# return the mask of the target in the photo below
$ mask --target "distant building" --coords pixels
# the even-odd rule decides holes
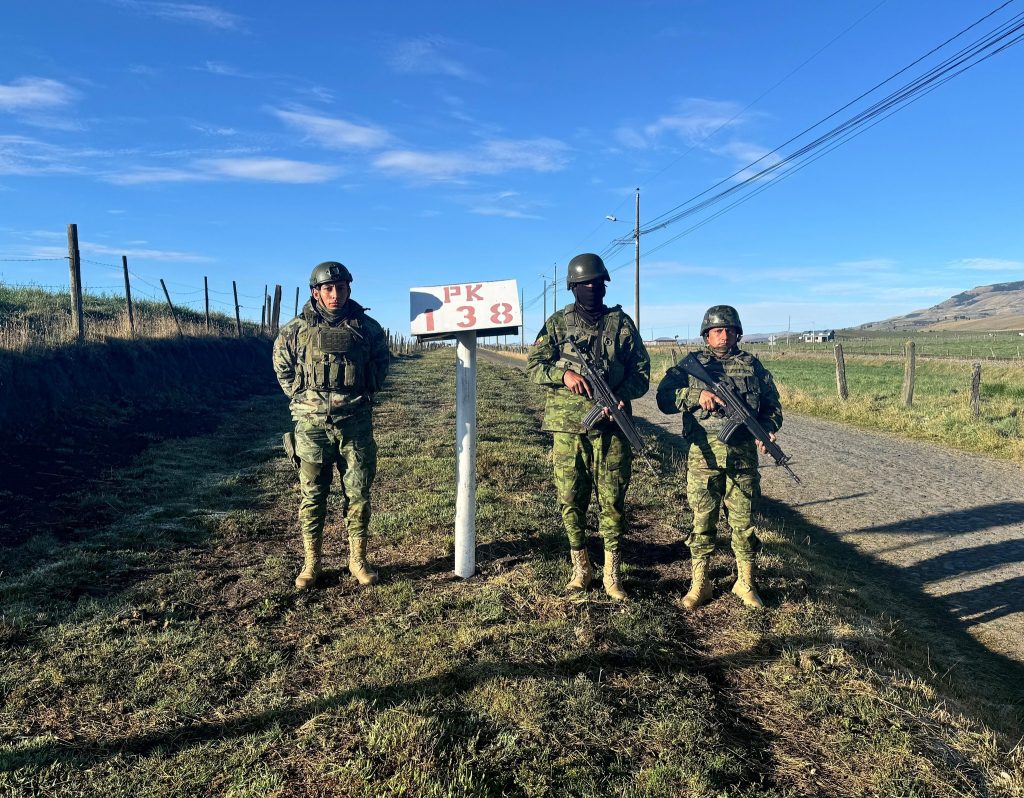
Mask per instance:
[[[835,330],[826,330],[824,331],[812,331],[804,333],[800,335],[800,341],[807,343],[821,343],[835,340]]]

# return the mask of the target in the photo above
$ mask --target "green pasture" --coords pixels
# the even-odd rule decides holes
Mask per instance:
[[[1020,360],[1024,351],[1024,337],[1016,331],[986,332],[916,331],[911,332],[838,330],[834,342],[810,343],[799,342],[797,334],[792,334],[787,341],[784,334],[779,335],[775,347],[762,343],[745,342],[743,347],[760,355],[781,352],[791,355],[817,355],[831,357],[835,343],[842,343],[845,353],[855,355],[901,356],[907,341],[913,340],[919,357],[985,360]]]
[[[759,355],[778,383],[785,410],[816,416],[1024,462],[1024,433],[1019,412],[1024,404],[1024,365],[1003,361],[982,361],[980,415],[974,418],[970,405],[970,387],[973,364],[969,361],[916,358],[913,404],[907,408],[902,401],[904,359],[851,354],[844,343],[848,401],[839,400],[833,352],[815,356],[790,353]],[[652,380],[659,380],[673,360],[669,352],[655,351],[652,360]]]

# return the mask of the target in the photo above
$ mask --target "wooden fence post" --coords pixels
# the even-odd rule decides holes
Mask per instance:
[[[906,342],[906,355],[904,377],[902,395],[903,393],[903,404],[908,407],[912,405],[915,377],[915,342],[911,340]]]
[[[981,376],[981,363],[973,364],[971,383],[971,394],[970,398],[972,413],[975,418],[980,417],[980,398]]]
[[[237,335],[240,339],[242,336],[242,329],[240,319],[240,313],[238,300],[237,287],[236,281],[232,281],[235,314],[236,318],[236,327]]]
[[[166,300],[170,309],[172,317],[177,327],[178,331],[180,337],[185,337],[179,321],[174,307],[170,298],[168,290],[164,282],[163,278],[160,278],[161,286],[165,294]]]
[[[128,267],[127,257],[123,255],[122,258],[123,272],[125,287],[126,306],[130,336],[135,337],[135,330],[133,308]]]
[[[205,309],[205,316],[207,333],[210,333],[211,329],[211,324],[209,304],[209,299],[208,278],[204,274],[204,287]]]
[[[282,297],[282,289],[281,285],[276,285],[274,295],[273,302],[271,330],[271,335],[275,338],[279,330]]]
[[[844,353],[842,344],[837,344],[834,346],[835,354],[837,387],[839,398],[845,402],[848,398],[848,389],[846,377]]]
[[[72,323],[75,331],[76,341],[80,343],[84,342],[84,319],[81,278],[80,255],[77,230],[77,224],[67,224],[67,230],[69,261],[71,298],[72,306]]]

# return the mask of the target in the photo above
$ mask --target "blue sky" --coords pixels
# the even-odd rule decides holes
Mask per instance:
[[[641,189],[641,226],[723,180],[719,191],[752,173],[744,168],[999,6],[999,2],[865,0],[838,2],[431,3],[267,2],[180,3],[151,0],[40,0],[6,4],[0,35],[0,280],[14,284],[67,285],[65,262],[66,249],[66,223],[78,223],[86,286],[118,290],[121,254],[128,256],[136,293],[156,297],[163,276],[176,300],[199,307],[204,275],[225,311],[233,279],[238,280],[247,315],[257,317],[263,285],[281,283],[287,311],[313,265],[328,258],[343,261],[355,275],[353,293],[385,326],[408,332],[408,289],[415,285],[516,278],[524,291],[527,338],[542,324],[542,272],[559,274],[558,302],[565,305],[564,266],[579,251],[604,252],[616,237],[632,235],[634,188]],[[645,337],[693,334],[707,305],[725,302],[738,306],[748,332],[846,326],[923,308],[973,286],[1024,278],[1022,222],[1024,43],[983,62],[793,174],[720,216],[672,241],[708,213],[642,236],[641,327]],[[632,242],[606,259],[614,274],[607,299],[633,312]],[[937,61],[935,57],[814,131],[818,135]],[[957,42],[963,45],[1024,10],[1014,2]],[[752,172],[779,160],[770,154]]]

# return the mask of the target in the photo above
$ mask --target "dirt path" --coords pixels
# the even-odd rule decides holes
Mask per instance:
[[[900,568],[910,584],[946,602],[957,621],[988,648],[1024,663],[1024,471],[1018,465],[810,417],[788,414],[778,443],[794,458],[794,469],[803,481],[798,486],[781,469],[764,468],[762,486],[765,496],[787,504],[809,522],[831,533],[863,553]],[[676,433],[679,428],[679,416],[665,416],[658,411],[653,391],[634,404],[638,416]]]
[[[1019,465],[809,417],[788,414],[779,442],[794,459],[794,467],[803,482],[796,486],[781,469],[764,468],[762,488],[765,496],[786,504],[812,525],[823,529],[867,555],[899,568],[910,585],[945,601],[957,623],[992,650],[1024,663],[1024,470]],[[653,390],[633,405],[637,416],[677,434],[681,417],[664,415],[658,410]],[[481,350],[485,359],[522,368],[525,363]]]

